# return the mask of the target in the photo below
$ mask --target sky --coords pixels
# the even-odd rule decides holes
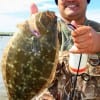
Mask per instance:
[[[30,4],[31,6],[32,2],[35,2],[39,9],[39,11],[43,11],[48,10],[55,11],[57,15],[59,13],[57,9],[57,5],[56,7],[54,0],[0,0],[0,32],[15,32],[17,30],[16,25],[21,22],[29,18],[30,14]],[[100,22],[100,0],[91,0],[91,2],[88,6],[87,11],[87,18],[92,20]]]

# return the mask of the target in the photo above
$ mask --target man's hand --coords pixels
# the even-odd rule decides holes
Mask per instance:
[[[32,3],[30,7],[30,10],[31,14],[34,14],[38,12],[38,8],[36,4],[34,3]]]
[[[100,52],[100,34],[97,34],[97,33],[92,27],[88,26],[81,25],[77,25],[75,21],[71,21],[73,22],[71,24],[75,26],[76,28],[72,33],[71,31],[73,42],[74,40],[74,44],[70,50],[70,52],[75,53],[93,53]]]

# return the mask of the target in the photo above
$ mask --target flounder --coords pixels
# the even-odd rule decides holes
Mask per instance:
[[[2,69],[4,81],[5,84],[8,92],[8,96],[9,100],[29,100],[40,93],[47,87],[48,87],[53,80],[55,75],[56,69],[56,65],[58,61],[58,41],[57,27],[57,18],[54,12],[50,11],[46,11],[42,12],[39,12],[33,15],[27,20],[23,23],[19,25],[18,24],[19,30],[19,31],[14,34],[11,38],[7,46],[4,51],[2,59]]]

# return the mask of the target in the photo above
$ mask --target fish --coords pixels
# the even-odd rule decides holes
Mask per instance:
[[[38,12],[29,17],[29,18],[20,24],[17,25],[18,29],[18,31],[13,34],[6,47],[4,50],[1,63],[2,69],[2,73],[4,82],[7,90],[8,98],[10,100],[30,100],[34,97],[38,95],[44,91],[52,82],[55,76],[56,70],[56,66],[58,61],[59,51],[58,35],[57,28],[57,17],[53,11],[45,11],[41,12]]]

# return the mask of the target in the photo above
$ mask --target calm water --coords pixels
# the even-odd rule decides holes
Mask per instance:
[[[7,95],[4,83],[3,82],[2,74],[1,69],[1,65],[0,67],[0,100],[8,100],[7,97]],[[1,64],[1,60],[3,51],[6,46],[6,45],[8,42],[10,38],[10,36],[0,36],[0,66]]]

